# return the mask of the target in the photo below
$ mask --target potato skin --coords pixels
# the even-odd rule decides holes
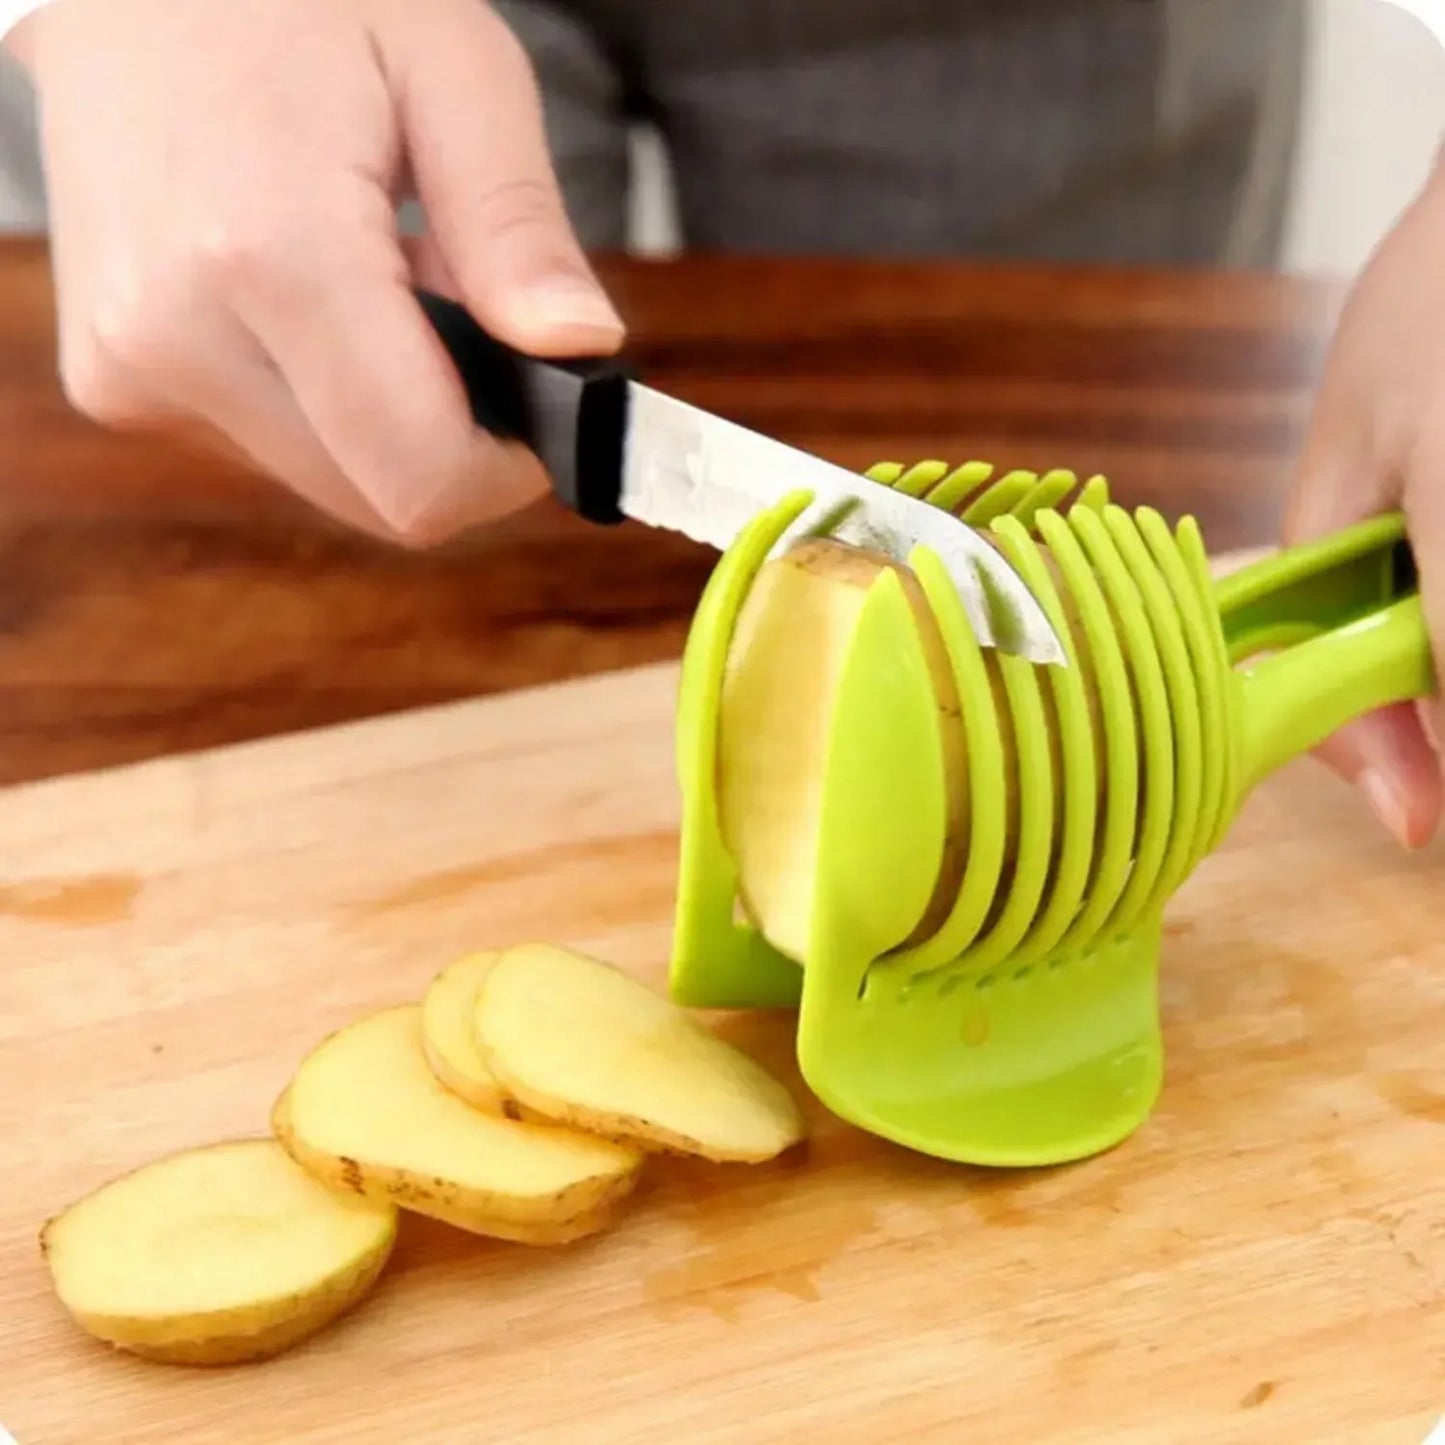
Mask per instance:
[[[389,1261],[396,1237],[394,1226],[389,1239],[351,1269],[340,1274],[307,1300],[296,1294],[263,1306],[157,1322],[68,1310],[82,1330],[112,1347],[156,1363],[206,1368],[261,1362],[276,1357],[322,1331],[360,1303],[370,1291]]]
[[[428,1066],[442,1084],[474,1107],[491,1114],[515,1118],[515,1111],[493,1078],[487,1073],[479,1051],[456,1038],[457,1027],[469,1031],[478,987],[497,956],[494,952],[482,951],[464,955],[433,978],[421,1001],[421,1047]]]
[[[274,1135],[295,1161],[324,1183],[370,1199],[389,1203],[471,1233],[515,1243],[542,1245],[571,1243],[607,1228],[620,1216],[621,1207],[637,1186],[645,1159],[639,1156],[637,1167],[598,1186],[593,1180],[553,1196],[535,1209],[498,1211],[492,1198],[442,1179],[379,1166],[365,1166],[357,1160],[312,1149],[294,1130],[290,1117],[288,1089],[278,1098],[271,1119]],[[556,1120],[538,1118],[537,1122],[556,1128]]]
[[[786,1087],[744,1051],[729,1045],[616,966],[568,949],[536,944],[507,951],[478,992],[477,1037],[489,1069],[523,1115],[655,1154],[685,1155],[722,1163],[763,1164],[805,1138],[806,1118]],[[564,1014],[563,1038],[590,1027],[620,1051],[578,1071],[575,1041],[566,1067],[558,1068],[555,1048],[521,1049],[519,1040],[547,1037],[535,1031],[555,1008],[551,997],[568,997],[575,1014]],[[702,1124],[668,1107],[668,1092],[711,1096],[713,1113]],[[620,1083],[641,1076],[627,1069],[627,1050],[640,1049],[656,1098],[645,1098]],[[549,988],[516,986],[545,965]]]
[[[541,1247],[565,1246],[604,1232],[618,1222],[625,1211],[624,1200],[619,1198],[555,1222],[521,1223],[460,1211],[454,1212],[443,1203],[433,1200],[425,1212],[440,1222],[467,1232],[522,1245]]]
[[[513,1077],[506,1084],[521,1118],[558,1127],[568,1127],[625,1145],[641,1148],[653,1154],[703,1159],[715,1163],[761,1164],[776,1159],[779,1150],[772,1148],[755,1152],[733,1150],[721,1151],[706,1142],[669,1129],[656,1121],[592,1110],[565,1100],[551,1098],[531,1089]]]
[[[486,1112],[514,1120],[519,1118],[514,1102],[505,1096],[495,1084],[482,1086],[472,1077],[453,1068],[449,1060],[424,1037],[422,1045],[428,1066],[442,1084],[472,1106]]]

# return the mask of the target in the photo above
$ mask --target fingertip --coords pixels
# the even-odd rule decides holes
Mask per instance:
[[[1419,788],[1408,783],[1398,775],[1381,769],[1367,768],[1359,777],[1360,788],[1371,811],[1399,846],[1408,851],[1417,851],[1430,843],[1438,830],[1441,819],[1441,802],[1438,788]]]
[[[400,117],[420,201],[431,232],[428,245],[411,247],[413,254],[456,280],[456,295],[483,327],[509,346],[534,355],[555,357],[609,354],[621,346],[626,329],[592,267],[570,218],[553,162],[540,96],[528,53],[502,19],[481,5],[460,8],[453,18],[467,17],[444,44],[420,47],[409,34],[398,48]]]
[[[567,277],[513,288],[501,297],[498,307],[513,344],[531,354],[540,356],[611,355],[623,344],[625,333],[624,323],[600,287]]]

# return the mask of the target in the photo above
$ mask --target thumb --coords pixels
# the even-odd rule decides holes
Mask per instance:
[[[570,225],[548,150],[537,84],[525,50],[505,22],[478,0],[442,0],[413,8],[385,7],[380,29],[392,28],[383,45],[419,198],[459,296],[483,326],[516,348],[538,355],[594,355],[614,352],[623,339],[623,326],[589,266]]]
[[[1371,443],[1362,398],[1367,388],[1351,371],[1359,349],[1351,344],[1352,315],[1348,306],[1320,387],[1294,477],[1285,518],[1284,539],[1287,546],[1309,541],[1366,519],[1400,503],[1400,488],[1393,468],[1385,466]],[[1436,832],[1444,805],[1439,764],[1419,707],[1407,701],[1361,717],[1335,732],[1316,749],[1313,755],[1344,780],[1358,787],[1368,807],[1402,847],[1422,848]]]

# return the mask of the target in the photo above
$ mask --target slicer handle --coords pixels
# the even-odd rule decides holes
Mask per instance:
[[[1217,583],[1216,594],[1230,660],[1245,663],[1239,680],[1242,690],[1246,787],[1252,786],[1280,765],[1316,747],[1346,723],[1394,703],[1430,696],[1437,690],[1432,651],[1403,518],[1397,513],[1374,518],[1319,540],[1276,553]],[[1272,654],[1253,664],[1247,659],[1261,650]]]
[[[1246,775],[1253,783],[1280,765],[1318,746],[1345,724],[1391,704],[1431,696],[1435,690],[1430,645],[1418,594],[1413,594],[1372,614],[1276,655],[1245,676]]]
[[[549,475],[554,493],[569,508],[591,522],[609,526],[623,520],[620,504],[630,378],[626,369],[610,359],[541,360],[516,351],[489,335],[462,305],[418,288],[415,297],[448,353],[465,389],[471,414],[478,426],[500,439],[519,442],[537,455]]]

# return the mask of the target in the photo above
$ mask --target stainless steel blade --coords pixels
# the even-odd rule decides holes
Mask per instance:
[[[941,509],[635,383],[631,385],[620,507],[625,514],[648,525],[668,529],[723,551],[758,513],[795,490],[809,490],[815,499],[778,542],[774,556],[804,535],[830,535],[848,543],[871,548],[905,564],[914,545],[923,544],[935,552],[954,581],[979,644],[1043,664],[1065,664],[1065,651],[1042,606],[1005,558],[976,531]]]

